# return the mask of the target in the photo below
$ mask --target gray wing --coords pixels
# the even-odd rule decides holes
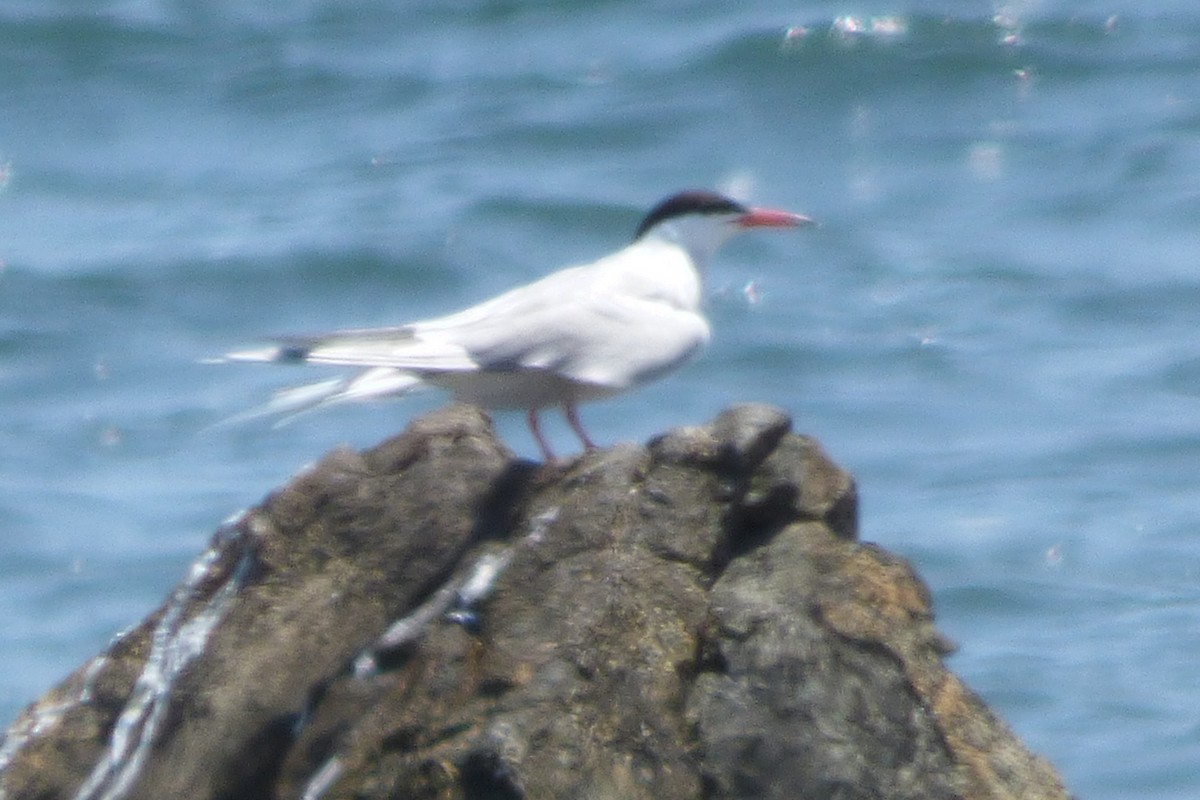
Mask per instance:
[[[577,381],[618,388],[633,386],[676,368],[696,354],[709,340],[709,327],[702,315],[655,300],[603,290],[579,274],[558,283],[559,273],[538,283],[519,289],[456,315],[412,326],[417,337],[433,346],[458,347],[482,370],[546,370]]]
[[[317,336],[284,338],[270,348],[229,354],[229,360],[258,361],[292,361],[365,367],[387,367],[422,374],[475,371],[546,370],[577,381],[617,388],[628,388],[668,372],[691,358],[709,340],[709,326],[700,313],[625,292],[606,283],[605,278],[590,267],[578,267],[560,271],[454,314],[398,327],[338,331]]]

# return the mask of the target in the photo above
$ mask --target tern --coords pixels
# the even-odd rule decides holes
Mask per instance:
[[[691,360],[710,340],[710,327],[702,309],[704,272],[720,246],[738,233],[754,228],[790,228],[814,223],[807,216],[771,209],[750,207],[710,191],[683,191],[664,199],[645,215],[628,245],[589,264],[565,268],[456,313],[393,327],[341,330],[318,335],[281,337],[262,348],[228,353],[222,361],[326,364],[362,368],[357,374],[279,391],[259,413],[292,414],[342,403],[396,397],[424,385],[440,386],[459,400],[486,408],[526,410],[528,426],[546,462],[556,459],[539,425],[539,411],[558,406],[586,450],[596,448],[579,419],[578,404],[629,391],[666,375]]]

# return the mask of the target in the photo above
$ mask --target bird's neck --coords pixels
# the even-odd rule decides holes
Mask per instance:
[[[681,309],[698,310],[703,299],[702,276],[707,253],[696,254],[679,242],[665,237],[656,236],[641,238],[623,251],[620,263],[624,277],[622,281],[630,291],[644,298],[660,301]]]
[[[686,218],[665,222],[648,233],[646,239],[655,239],[671,244],[687,253],[697,270],[703,272],[719,248],[736,232],[735,227],[713,224],[711,220]]]

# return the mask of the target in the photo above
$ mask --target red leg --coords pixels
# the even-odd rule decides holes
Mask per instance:
[[[575,403],[566,403],[564,407],[565,416],[570,426],[580,439],[586,450],[592,450],[596,449],[596,445],[592,442],[583,427],[578,415],[578,411]]]
[[[527,413],[527,421],[532,434],[536,441],[546,463],[554,462],[556,459],[541,431],[537,414],[537,409],[530,409]]]

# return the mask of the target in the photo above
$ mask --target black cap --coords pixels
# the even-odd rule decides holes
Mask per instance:
[[[643,219],[636,231],[634,239],[638,239],[653,227],[669,219],[692,214],[745,214],[749,209],[729,198],[708,190],[692,190],[678,193],[667,198],[654,207]]]

